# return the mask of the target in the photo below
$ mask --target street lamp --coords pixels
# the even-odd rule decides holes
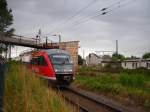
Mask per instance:
[[[58,36],[59,40],[59,49],[60,47],[61,39],[61,35],[60,34],[56,34],[51,36]]]

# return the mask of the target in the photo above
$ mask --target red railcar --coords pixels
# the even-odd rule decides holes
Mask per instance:
[[[46,79],[50,79],[48,80],[55,83],[55,84],[62,85],[69,85],[74,79],[74,69],[71,57],[71,55],[67,52],[63,50],[57,49],[52,49],[48,50],[43,50],[37,51],[32,53],[31,66],[32,71],[36,72],[38,75]]]

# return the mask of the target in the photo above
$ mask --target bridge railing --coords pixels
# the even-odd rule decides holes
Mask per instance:
[[[46,37],[45,42],[40,40],[38,40],[40,39],[36,37],[34,38],[30,38],[22,36],[16,35],[12,34],[14,35],[9,35],[1,34],[0,32],[0,43],[9,44],[23,46],[35,48],[48,48],[46,49],[53,48],[58,48],[59,46],[59,44],[55,43],[49,42],[47,38]]]
[[[31,42],[29,43],[33,42],[31,43],[36,44],[38,43],[38,39],[34,38],[31,38],[17,35],[13,35],[10,37],[8,38],[13,38],[17,39],[21,42]]]

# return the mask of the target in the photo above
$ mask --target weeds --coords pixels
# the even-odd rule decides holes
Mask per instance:
[[[144,75],[136,74],[133,75],[124,73],[119,76],[119,80],[122,85],[127,87],[140,88],[144,87],[146,83],[146,77]]]
[[[76,79],[75,84],[80,87],[85,88],[92,91],[102,92],[107,94],[118,95],[121,97],[125,98],[129,98],[129,99],[134,101],[137,105],[139,105],[143,106],[147,108],[150,108],[150,76],[149,71],[146,71],[142,69],[137,70],[123,70],[119,73],[115,74],[112,74],[104,73],[102,76],[100,72],[99,75],[95,75],[91,77],[88,73],[87,73],[87,75],[80,74],[83,72],[87,72],[82,69],[82,72],[79,71],[79,74]],[[94,75],[94,70],[93,73]]]
[[[4,103],[4,112],[69,112],[73,111],[64,101],[61,97],[60,95],[59,95],[51,89],[47,87],[44,81],[42,80],[41,80],[28,70],[23,65],[13,62],[9,64],[10,65],[6,78]]]

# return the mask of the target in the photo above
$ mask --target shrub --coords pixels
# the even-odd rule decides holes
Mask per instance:
[[[132,87],[139,88],[140,86],[140,88],[145,86],[146,82],[144,76],[140,75],[132,75],[124,73],[125,74],[121,74],[119,78],[120,83],[124,86],[128,87]]]

